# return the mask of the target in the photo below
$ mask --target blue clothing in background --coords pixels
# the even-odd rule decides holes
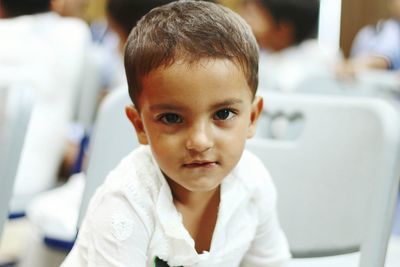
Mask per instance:
[[[373,55],[382,56],[386,58],[389,62],[389,70],[400,70],[400,21],[393,19],[389,19],[384,21],[380,21],[376,26],[367,26],[361,29],[355,38],[352,47],[350,56],[355,57],[367,55]]]

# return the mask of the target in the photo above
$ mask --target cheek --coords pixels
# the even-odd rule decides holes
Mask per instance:
[[[157,141],[153,141],[150,145],[154,156],[159,166],[163,171],[164,172],[168,174],[171,170],[171,165],[172,167],[178,158],[179,160],[178,152],[176,148],[176,145],[169,145],[168,143],[164,142],[161,140],[155,140]]]
[[[247,138],[249,122],[249,120],[240,120],[239,122],[234,124],[231,128],[225,129],[219,129],[217,134],[216,132],[216,138],[218,138],[219,142],[220,143],[224,144],[228,149],[233,151],[242,147],[244,143]],[[234,144],[236,145],[231,145]]]
[[[229,166],[229,168],[233,168],[237,163],[239,161],[245,146],[246,137],[246,133],[241,130],[242,131],[238,131],[224,139],[223,143],[218,143],[222,146],[216,148],[223,156],[223,161],[226,166]]]
[[[149,143],[156,155],[161,155],[162,157],[166,157],[171,154],[171,151],[176,151],[181,145],[180,138],[178,134],[166,134],[154,128],[148,136],[149,140]]]

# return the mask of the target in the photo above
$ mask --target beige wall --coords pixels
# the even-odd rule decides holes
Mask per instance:
[[[106,0],[89,0],[88,2],[88,6],[86,14],[85,19],[90,22],[97,19],[103,18],[105,15],[105,8]]]
[[[386,5],[387,0],[342,0],[341,32],[340,41],[340,46],[347,57],[353,40],[355,36],[359,29],[365,25],[375,23],[380,19],[388,16],[388,11]]]

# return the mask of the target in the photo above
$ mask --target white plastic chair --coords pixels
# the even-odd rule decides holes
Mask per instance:
[[[95,116],[100,98],[101,88],[100,63],[99,56],[94,53],[94,51],[86,51],[85,57],[84,68],[84,77],[82,77],[82,85],[79,89],[76,95],[75,104],[76,104],[74,117],[77,122],[87,131],[91,129]]]
[[[304,80],[296,87],[296,93],[314,94],[343,95],[357,97],[377,97],[385,99],[398,101],[400,97],[400,82],[396,74],[391,72],[376,70],[364,70],[356,73],[356,75],[353,80],[348,80],[338,79],[334,77],[326,76],[327,77],[319,76],[311,76]]]
[[[390,233],[399,180],[400,122],[398,112],[386,101],[364,97],[355,97],[290,94],[264,94],[265,106],[256,137],[247,142],[247,147],[261,158],[271,173],[278,189],[278,211],[282,226],[287,236],[294,259],[289,266],[345,267],[349,266],[370,267],[383,267]]]
[[[119,162],[119,161],[138,145],[137,139],[134,130],[125,114],[125,106],[132,104],[126,87],[121,87],[113,91],[105,98],[100,106],[93,129],[93,136],[89,145],[88,162],[86,176],[82,174],[70,178],[71,180],[64,186],[49,192],[41,197],[36,199],[30,206],[27,211],[28,218],[43,232],[44,241],[46,245],[62,250],[67,251],[71,249],[75,241],[76,231],[80,224],[88,205],[89,201],[96,189],[104,180],[108,174]],[[57,201],[59,206],[64,206],[64,210],[60,212],[57,210],[52,213],[48,212],[56,207]],[[62,221],[61,219],[69,215],[68,219]],[[81,195],[81,189],[84,193]]]
[[[24,139],[34,102],[33,97],[30,90],[26,90],[21,87],[11,86],[6,88],[0,88],[0,235],[3,228],[4,223],[8,216],[9,206],[9,202],[13,191],[13,187],[17,171],[18,164],[24,141]]]
[[[120,160],[136,147],[139,146],[134,128],[130,123],[125,114],[125,106],[132,104],[126,87],[120,87],[106,97],[100,107],[94,127],[94,134],[90,144],[89,150],[86,183],[82,201],[78,225],[79,226],[86,211],[89,201],[96,189],[104,180],[109,172],[118,164]]]

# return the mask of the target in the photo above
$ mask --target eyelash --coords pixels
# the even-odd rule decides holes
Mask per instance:
[[[238,111],[230,108],[225,108],[217,111],[213,114],[213,119],[219,121],[225,121],[233,119],[238,113]],[[183,118],[178,114],[174,113],[164,113],[157,117],[157,120],[167,125],[180,124],[183,122]],[[220,118],[219,119],[218,114],[220,112],[228,112],[228,116],[225,118]],[[221,114],[219,114],[219,115],[223,115]]]
[[[219,109],[216,113],[215,111],[213,118],[217,120],[224,121],[233,119],[238,113],[237,111],[229,108],[225,108],[220,110]],[[222,111],[226,111],[229,112],[228,117],[226,118],[217,118],[217,113],[222,112]]]
[[[173,124],[179,124],[183,122],[183,120],[181,116],[175,113],[163,113],[165,114],[161,114],[157,119],[163,123],[168,125]],[[168,116],[175,116],[175,120],[176,119],[179,121],[177,122],[172,122],[167,120]]]

